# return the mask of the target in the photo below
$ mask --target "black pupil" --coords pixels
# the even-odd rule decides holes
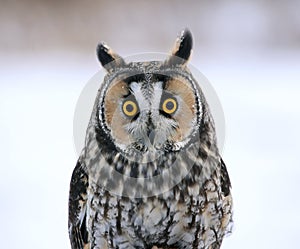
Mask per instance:
[[[166,104],[166,108],[169,110],[172,110],[174,107],[174,103],[172,101],[168,101]]]
[[[128,104],[127,106],[126,104],[126,111],[128,112],[132,112],[134,108],[132,104]]]

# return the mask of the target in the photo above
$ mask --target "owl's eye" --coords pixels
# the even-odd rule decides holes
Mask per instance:
[[[137,114],[138,110],[137,104],[131,100],[126,100],[125,102],[124,100],[123,106],[122,108],[125,115],[129,117],[132,117]]]
[[[173,98],[168,98],[164,100],[162,104],[162,111],[168,114],[173,114],[177,109],[177,103],[175,99]]]

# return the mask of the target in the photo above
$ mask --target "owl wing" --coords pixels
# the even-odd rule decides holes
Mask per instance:
[[[225,197],[229,195],[230,193],[231,184],[228,172],[225,164],[222,158],[221,159],[221,166],[220,164],[221,170],[221,186],[222,192],[223,192]]]
[[[224,161],[221,158],[220,165],[220,171],[221,173],[220,177],[221,185],[221,190],[223,194],[222,203],[222,216],[220,220],[221,222],[221,231],[222,235],[220,236],[219,237],[219,242],[218,240],[215,246],[217,247],[212,246],[214,247],[211,248],[219,248],[219,246],[222,241],[224,235],[229,234],[232,232],[233,224],[233,205],[231,193],[231,184],[228,172],[227,171]]]
[[[79,159],[75,168],[73,172],[70,185],[69,200],[69,217],[68,221],[69,235],[70,240],[72,249],[81,249],[85,248],[88,244],[88,234],[86,226],[86,207],[87,197],[88,179],[88,175],[86,172],[85,166]]]

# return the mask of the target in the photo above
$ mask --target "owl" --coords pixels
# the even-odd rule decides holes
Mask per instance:
[[[86,134],[85,144],[71,178],[69,197],[69,215],[68,230],[72,248],[107,249],[152,249],[156,248],[191,249],[220,249],[224,236],[232,231],[232,207],[231,184],[227,170],[218,150],[213,119],[201,87],[188,69],[188,63],[192,50],[192,34],[187,28],[180,33],[170,54],[164,61],[153,61],[127,62],[104,43],[100,43],[97,48],[97,56],[106,73],[97,95]]]

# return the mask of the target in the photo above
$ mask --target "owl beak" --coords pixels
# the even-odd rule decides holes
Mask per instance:
[[[147,134],[148,137],[151,144],[154,145],[156,133],[154,129],[152,129],[148,131]]]

